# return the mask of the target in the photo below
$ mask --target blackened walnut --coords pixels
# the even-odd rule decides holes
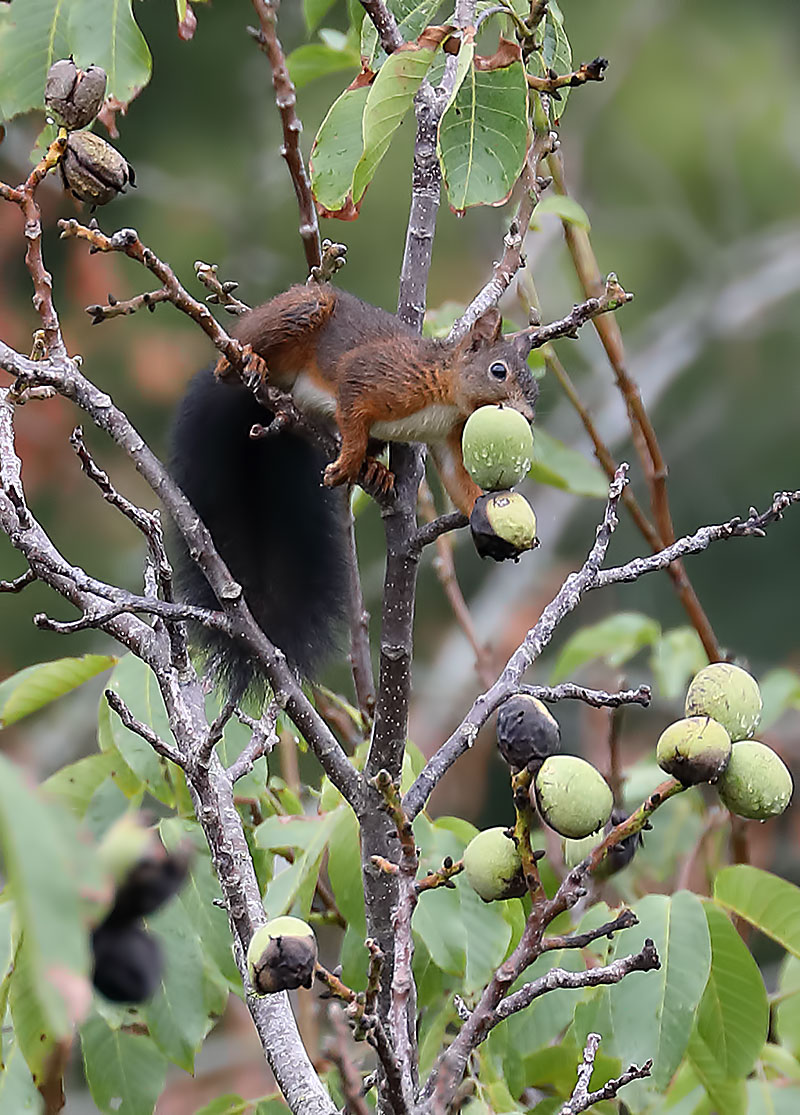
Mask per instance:
[[[75,197],[94,206],[106,204],[124,191],[127,185],[135,185],[135,177],[133,169],[121,153],[100,137],[89,131],[80,131],[69,134],[66,151],[60,165],[64,185]]]
[[[107,80],[105,71],[100,67],[93,65],[84,70],[78,68],[72,58],[57,61],[49,68],[45,88],[45,104],[68,129],[80,129],[90,125],[101,109],[105,99],[106,85]]]

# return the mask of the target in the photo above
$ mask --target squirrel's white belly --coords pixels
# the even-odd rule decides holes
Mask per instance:
[[[293,399],[302,413],[314,418],[331,419],[335,417],[336,407],[335,395],[314,383],[308,375],[302,373],[297,376],[291,392]]]
[[[389,441],[416,441],[428,443],[446,439],[458,421],[460,412],[457,406],[444,404],[431,404],[423,409],[405,417],[392,420],[374,422],[369,433],[376,438]]]

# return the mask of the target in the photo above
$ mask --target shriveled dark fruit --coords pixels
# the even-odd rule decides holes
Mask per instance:
[[[512,407],[499,405],[486,405],[473,412],[466,422],[462,436],[462,451],[465,468],[477,485],[485,491],[496,491],[510,488],[520,482],[530,469],[533,452],[533,436],[530,424],[522,414]]]
[[[542,701],[528,694],[520,694],[510,698],[501,705],[497,719],[497,742],[500,753],[512,769],[521,770],[530,763],[543,760],[560,750],[560,731],[559,724]]]
[[[476,893],[486,902],[522,896],[526,890],[521,860],[514,840],[506,834],[508,830],[497,826],[478,833],[465,848],[463,858],[465,876]]]
[[[584,860],[605,838],[617,826],[629,818],[623,810],[614,809],[602,833],[595,833],[580,840],[565,839],[564,844],[564,857],[566,868],[571,869]],[[593,874],[595,880],[602,881],[614,875],[629,865],[643,840],[641,833],[637,833],[624,839],[610,849]]]
[[[101,109],[105,98],[107,80],[105,71],[101,67],[93,65],[84,70],[78,68],[70,58],[57,61],[49,69],[46,81],[44,99],[46,105],[68,129],[80,129],[90,125]]]
[[[161,980],[163,965],[160,947],[154,937],[138,921],[122,926],[104,924],[93,931],[91,941],[94,963],[92,979],[95,987],[106,998],[115,1002],[141,1003],[150,997],[157,989]]]
[[[248,972],[252,986],[260,995],[312,986],[317,955],[317,944],[313,929],[301,919],[289,916],[281,916],[270,921],[256,932],[250,942],[247,953]]]
[[[106,204],[124,191],[128,184],[135,185],[135,177],[133,169],[121,153],[100,137],[89,131],[80,131],[69,134],[65,155],[59,165],[65,187],[78,199],[94,206]]]
[[[539,769],[534,780],[536,803],[546,824],[561,835],[573,839],[580,839],[598,831],[610,817],[613,804],[612,792],[602,775],[588,762],[576,756],[555,755],[547,758]]]
[[[759,685],[748,672],[735,664],[718,662],[710,665],[699,671],[690,684],[687,695],[685,709],[686,716],[708,716],[720,723],[727,731],[732,742],[737,742],[752,736],[760,720],[762,701]]]
[[[731,753],[731,743],[729,735],[725,728],[715,720],[707,716],[693,716],[675,722],[666,728],[658,740],[656,757],[660,768],[685,785],[716,781],[728,765]]]
[[[789,804],[793,790],[793,782],[791,774],[779,756],[768,746],[757,740],[734,742],[728,767],[718,781],[717,788],[721,799],[731,812],[748,819],[765,820],[783,813]]]
[[[112,908],[106,919],[106,924],[123,924],[156,911],[180,890],[187,877],[190,859],[188,852],[184,848],[169,853],[157,846],[133,866],[118,887]]]
[[[496,492],[481,496],[476,501],[470,516],[470,527],[474,544],[479,555],[501,561],[511,558],[517,560],[522,554],[537,545],[535,515],[529,503],[520,493],[508,492]]]

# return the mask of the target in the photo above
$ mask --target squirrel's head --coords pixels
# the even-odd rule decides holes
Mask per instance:
[[[534,420],[538,386],[526,361],[530,347],[523,334],[504,336],[501,331],[502,316],[497,308],[491,308],[482,315],[458,344],[456,351],[456,364],[459,370],[457,391],[460,408],[465,413],[470,413],[482,405],[502,403],[519,410],[530,423]]]

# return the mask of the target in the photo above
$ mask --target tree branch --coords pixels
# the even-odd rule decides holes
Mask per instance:
[[[154,731],[135,717],[124,701],[115,691],[108,689],[104,694],[109,707],[117,714],[123,725],[146,741],[160,756],[171,761],[182,769],[186,770],[186,759],[171,745],[162,740]]]
[[[618,983],[629,974],[638,971],[644,972],[659,969],[661,965],[653,940],[647,938],[640,953],[620,958],[607,965],[574,972],[554,967],[545,975],[507,996],[488,1017],[481,1031],[483,1035],[504,1019],[524,1009],[537,998],[555,989],[578,989]]]
[[[299,138],[302,131],[302,125],[296,113],[296,91],[289,75],[283,50],[277,35],[277,12],[279,0],[251,0],[259,19],[260,29],[247,28],[269,60],[276,102],[283,129],[283,144],[281,154],[287,163],[300,211],[300,233],[309,270],[321,264],[321,250],[318,220],[306,166],[300,149]]]
[[[658,553],[605,570],[599,569],[616,522],[616,510],[622,491],[620,477],[624,477],[627,466],[621,464],[611,488],[613,496],[609,501],[603,523],[598,529],[598,539],[579,573],[570,575],[509,661],[495,684],[478,697],[459,726],[433,755],[404,798],[404,809],[412,820],[424,806],[430,794],[449,768],[474,742],[480,729],[501,702],[520,690],[519,678],[548,644],[555,630],[568,613],[574,609],[585,592],[612,584],[636,580],[645,574],[663,569],[678,558],[705,550],[713,541],[734,537],[762,537],[767,526],[780,519],[789,506],[800,501],[800,491],[776,493],[771,506],[762,515],[752,508],[746,521],[736,518],[726,523],[702,528]],[[529,686],[526,690],[547,700],[544,687]],[[580,699],[580,686],[571,694]]]
[[[607,1082],[602,1088],[590,1093],[588,1090],[596,1056],[601,1040],[601,1035],[591,1032],[587,1038],[582,1061],[578,1068],[578,1079],[570,1099],[560,1110],[559,1115],[578,1115],[600,1101],[614,1098],[623,1086],[637,1079],[643,1079],[651,1074],[653,1062],[651,1058],[640,1069],[633,1066],[618,1077]]]

